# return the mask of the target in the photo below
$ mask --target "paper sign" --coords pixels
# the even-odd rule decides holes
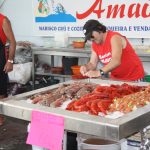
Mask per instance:
[[[32,111],[31,125],[29,133],[27,139],[26,143],[28,144],[35,145],[40,147],[49,149],[50,150],[62,150],[62,141],[64,133],[64,118],[59,116],[54,115],[42,112],[34,111]]]

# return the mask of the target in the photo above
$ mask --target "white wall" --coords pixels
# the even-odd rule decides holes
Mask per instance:
[[[2,9],[2,13],[3,11],[5,15],[8,16],[12,24],[12,26],[14,30],[15,35],[30,36],[32,36],[33,29],[32,28],[32,0],[5,0],[5,4],[4,2]]]
[[[45,40],[44,38],[44,41],[42,37],[37,37],[33,35],[33,20],[32,5],[32,1],[34,0],[5,0],[5,1],[1,9],[0,8],[0,12],[4,13],[10,20],[11,21],[13,30],[17,41],[20,40],[27,40],[32,41],[40,45],[44,44]],[[130,40],[132,44],[136,45],[140,45],[142,44],[141,39],[128,39]],[[150,45],[150,39],[144,39],[144,44],[146,45]],[[3,0],[0,0],[1,1]]]
[[[23,40],[26,41],[30,41],[36,44],[37,45],[44,45],[48,43],[50,39],[49,37],[37,37],[33,35],[33,27],[32,4],[32,0],[5,0],[5,2],[2,7],[1,9],[0,7],[0,12],[1,12],[6,15],[10,19],[15,36],[17,41]],[[144,39],[144,43],[143,44],[141,39],[136,39],[136,38],[134,39],[129,39],[132,44],[135,45],[150,45],[150,38],[148,39]],[[46,57],[40,59],[44,61],[49,59],[49,57],[45,58]],[[149,68],[149,64],[143,64],[147,66],[145,68]],[[147,69],[145,71],[150,73],[150,71]],[[73,38],[68,39],[71,41]]]
[[[11,22],[14,33],[17,41],[22,40],[24,40],[33,41],[33,42],[38,44],[39,45],[43,45],[43,40],[41,40],[41,37],[37,37],[33,36],[33,27],[32,4],[32,0],[5,0],[4,4],[3,5],[1,9],[0,7],[0,12],[1,12],[7,16]]]

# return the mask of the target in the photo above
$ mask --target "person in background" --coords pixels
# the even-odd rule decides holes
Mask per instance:
[[[8,77],[7,73],[13,70],[13,61],[15,53],[16,45],[15,37],[14,36],[11,26],[11,24],[7,17],[0,13],[0,100],[6,97],[7,97],[7,85]],[[9,44],[8,57],[6,53],[5,47],[6,42],[10,43]],[[4,120],[3,116],[0,115],[0,125],[2,125]]]
[[[106,31],[106,26],[105,26],[98,21],[96,20],[88,20],[85,24],[83,28],[83,29],[85,36],[85,43],[87,40],[92,41],[92,52],[90,60],[87,64],[81,66],[80,71],[82,75],[92,78],[105,76],[106,74],[110,74],[110,78],[115,79],[113,80],[134,81],[139,81],[143,79],[144,77],[144,71],[142,63],[132,47],[126,37],[117,32],[110,31]],[[97,66],[99,59],[103,65],[103,67],[99,70],[97,70]]]

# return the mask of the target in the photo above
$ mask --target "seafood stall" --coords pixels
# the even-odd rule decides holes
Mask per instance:
[[[149,101],[150,93],[149,84],[144,82],[137,83],[131,82],[124,82],[107,80],[91,79],[85,79],[78,81],[72,80],[59,84],[32,91],[11,97],[7,98],[0,102],[0,110],[2,114],[13,117],[25,120],[30,121],[31,115],[32,110],[36,110],[64,117],[64,127],[66,131],[70,131],[89,135],[93,135],[103,139],[118,141],[124,138],[128,137],[137,132],[141,130],[150,124],[150,108]],[[118,107],[120,103],[124,99],[130,100],[131,99],[137,99],[140,97],[139,103],[135,104],[128,101],[128,107],[133,109],[123,109]],[[98,101],[99,111],[94,112],[96,109],[92,103],[93,108],[89,109],[82,104],[85,103],[91,106],[90,101],[94,99],[96,103]],[[116,117],[116,113],[114,118],[111,114],[115,113],[116,110],[119,111],[123,110],[120,117]],[[122,96],[114,99],[118,93],[112,91],[117,89],[119,89]],[[114,93],[109,95],[104,94],[105,89],[108,89],[107,93]],[[111,111],[107,114],[108,103]],[[108,102],[100,102],[99,103],[98,99],[102,100],[103,99]],[[112,100],[113,104],[110,104],[110,100]],[[92,93],[97,93],[97,96]],[[90,97],[88,100],[85,98]],[[132,95],[129,98],[130,93]],[[79,104],[81,101],[82,105]],[[111,87],[111,92],[109,87]],[[123,96],[126,95],[125,98]]]

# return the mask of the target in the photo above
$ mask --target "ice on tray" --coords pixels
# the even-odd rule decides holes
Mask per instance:
[[[63,103],[60,107],[60,108],[65,109],[67,108],[67,105],[71,102],[73,101],[69,99],[64,102]]]
[[[115,119],[116,119],[123,116],[125,114],[119,111],[117,111],[112,113],[111,113],[105,116],[106,118]]]
[[[32,101],[29,97],[26,101],[26,102],[31,104],[32,102]]]

